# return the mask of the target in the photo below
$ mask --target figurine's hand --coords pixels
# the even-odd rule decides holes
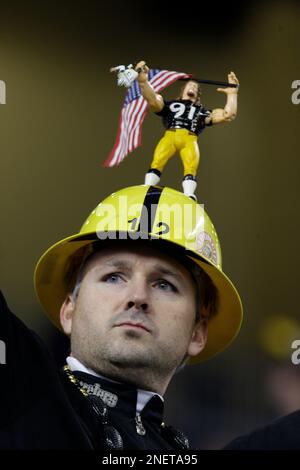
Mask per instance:
[[[130,68],[129,69],[125,69],[124,71],[118,73],[118,86],[123,86],[129,88],[137,77],[139,75],[138,74],[134,69]]]
[[[137,79],[139,83],[143,83],[147,82],[149,69],[147,66],[145,61],[140,61],[136,64],[135,69],[138,73],[138,75]]]
[[[217,91],[227,94],[238,94],[239,82],[234,72],[232,70],[228,75],[228,82],[231,83],[235,84],[238,86],[236,87],[218,88]]]
[[[126,67],[123,65],[118,65],[120,66],[111,67],[110,70],[111,73],[115,72],[117,73],[118,71],[118,73],[125,70]]]
[[[117,82],[118,86],[123,86],[129,88],[138,75],[138,72],[134,70],[132,64],[130,64],[126,67],[123,65],[118,66],[110,68],[110,72],[116,72],[119,74],[117,75],[118,79]]]

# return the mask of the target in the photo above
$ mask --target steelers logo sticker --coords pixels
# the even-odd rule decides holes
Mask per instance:
[[[212,262],[215,265],[219,264],[218,263],[218,256],[216,246],[214,241],[210,235],[206,231],[202,231],[197,235],[196,244],[196,251],[201,255]]]

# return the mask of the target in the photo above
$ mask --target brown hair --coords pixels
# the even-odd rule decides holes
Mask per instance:
[[[202,268],[194,263],[190,270],[193,278],[196,284],[196,322],[202,319],[209,319],[218,312],[219,300],[218,292],[210,277],[206,274]]]

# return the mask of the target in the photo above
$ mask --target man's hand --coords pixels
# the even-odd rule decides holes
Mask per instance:
[[[135,71],[139,72],[138,73],[138,75],[137,79],[139,83],[144,83],[148,81],[148,76],[149,68],[147,67],[146,62],[142,60],[143,61],[139,61],[135,67]]]
[[[222,88],[218,88],[217,91],[227,94],[237,94],[238,92],[239,82],[234,72],[232,70],[228,75],[228,82],[231,83],[238,85],[238,86],[234,88],[232,87]]]

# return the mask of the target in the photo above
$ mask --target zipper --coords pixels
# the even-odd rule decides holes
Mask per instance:
[[[144,436],[146,433],[146,431],[144,427],[141,419],[141,415],[138,413],[135,418],[136,428],[137,434]]]

